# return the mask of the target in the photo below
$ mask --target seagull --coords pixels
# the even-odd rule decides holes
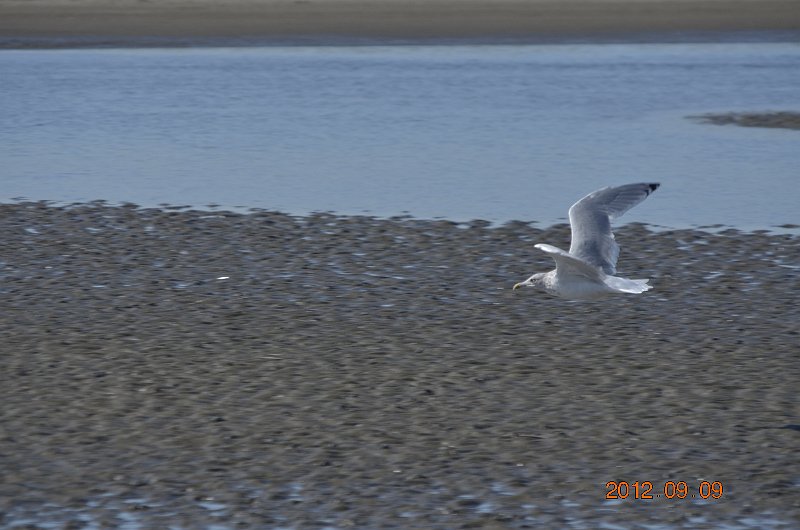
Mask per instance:
[[[569,252],[548,244],[538,244],[534,246],[550,255],[556,263],[556,269],[549,272],[534,274],[526,280],[513,286],[513,290],[522,287],[541,287],[549,294],[572,300],[597,300],[616,293],[638,294],[651,289],[647,279],[628,279],[615,276],[619,249],[611,229],[611,220],[616,219],[645,199],[659,187],[660,183],[636,183],[613,187],[602,188],[584,197],[570,207],[569,216],[572,236]]]

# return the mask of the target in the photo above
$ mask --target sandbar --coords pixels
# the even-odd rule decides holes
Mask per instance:
[[[591,39],[628,37],[641,38],[642,34],[698,34],[710,32],[796,31],[800,29],[800,3],[794,0],[425,0],[238,0],[222,3],[209,0],[161,0],[157,2],[133,0],[4,0],[0,4],[0,48],[30,47],[120,45],[189,45],[239,41],[346,42],[350,43],[375,40],[496,39],[538,40],[569,37]]]

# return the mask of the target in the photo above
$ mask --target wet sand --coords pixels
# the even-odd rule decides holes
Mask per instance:
[[[474,223],[318,215],[300,218],[269,212],[239,214],[83,205],[66,208],[26,203],[1,205],[0,314],[0,526],[43,527],[56,520],[66,527],[198,528],[217,523],[217,528],[598,528],[604,522],[635,528],[661,523],[658,528],[764,528],[793,528],[800,519],[798,353],[800,237],[765,233],[672,231],[653,233],[638,224],[619,228],[621,274],[652,278],[653,292],[596,303],[573,303],[510,287],[532,272],[551,267],[533,243],[569,244],[566,225],[540,230],[520,222],[497,227]],[[702,481],[723,483],[721,500],[669,499],[605,501],[607,481],[653,482],[653,494],[662,493],[665,481],[685,481],[695,496]]]
[[[782,111],[778,112],[719,113],[715,113],[689,117],[696,121],[717,125],[736,125],[746,127],[779,128],[800,130],[800,113],[791,111]]]
[[[133,0],[4,0],[0,5],[0,47],[186,45],[224,41],[230,44],[270,41],[323,42],[358,42],[364,39],[394,40],[441,39],[541,39],[570,37],[579,39],[618,38],[623,34],[637,39],[656,32],[683,35],[689,32],[800,30],[800,9],[796,0],[433,0],[424,1],[394,0],[240,0],[222,3],[210,0],[160,0],[156,2]]]

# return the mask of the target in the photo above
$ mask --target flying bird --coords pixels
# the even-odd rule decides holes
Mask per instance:
[[[568,252],[548,244],[538,244],[534,246],[550,255],[556,263],[556,269],[549,272],[534,274],[524,281],[513,286],[514,291],[519,287],[538,287],[553,295],[572,300],[595,300],[616,293],[638,294],[651,289],[647,279],[628,279],[616,276],[616,265],[620,250],[611,229],[611,220],[619,217],[646,198],[659,187],[660,183],[637,183],[600,189],[584,197],[570,207],[569,214],[571,229],[571,244]]]

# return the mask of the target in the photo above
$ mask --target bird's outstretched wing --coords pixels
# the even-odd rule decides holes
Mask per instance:
[[[584,197],[569,208],[569,216],[572,234],[569,254],[602,269],[606,274],[613,275],[616,271],[616,265],[619,254],[619,246],[615,241],[610,222],[641,202],[661,185],[657,183],[638,183],[614,187],[609,187],[598,190]]]
[[[581,260],[563,250],[548,244],[536,244],[535,247],[549,254],[555,260],[557,272],[560,275],[567,275],[582,276],[602,283],[604,275],[598,268]]]

